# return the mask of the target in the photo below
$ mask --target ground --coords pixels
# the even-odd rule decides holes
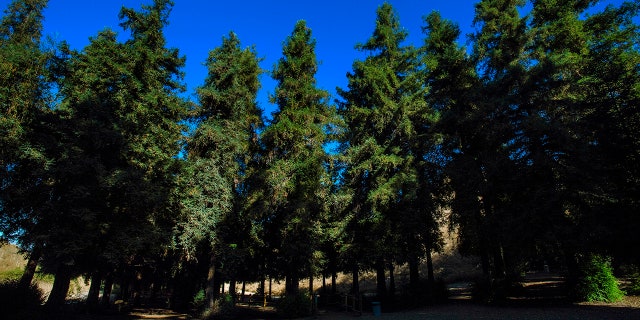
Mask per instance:
[[[559,275],[551,273],[528,273],[522,284],[522,290],[512,295],[504,302],[498,305],[487,305],[475,302],[470,299],[470,283],[460,280],[470,273],[477,272],[477,262],[471,259],[453,255],[435,256],[438,263],[438,275],[449,283],[450,299],[445,303],[438,305],[388,313],[382,305],[383,314],[379,317],[374,317],[370,307],[365,306],[362,314],[346,313],[339,307],[320,309],[317,314],[306,319],[329,320],[368,319],[417,319],[522,319],[526,320],[543,319],[577,319],[581,320],[610,319],[640,319],[640,297],[632,296],[615,303],[571,303],[566,298],[564,280]],[[180,320],[192,319],[189,315],[177,313],[166,309],[148,308],[139,308],[124,312],[119,312],[114,308],[100,314],[88,314],[76,311],[56,315],[51,319],[91,320],[173,319]],[[12,275],[24,267],[24,259],[12,248],[0,247],[0,273]],[[238,318],[244,320],[272,319],[276,318],[273,308],[264,309],[254,306],[241,306]],[[375,280],[372,275],[363,275],[361,286],[364,290],[375,290]],[[348,290],[349,279],[348,275],[341,275],[337,287],[344,291]],[[400,266],[396,280],[399,285],[406,281],[405,273]],[[78,280],[77,295],[82,297],[86,290],[86,285]],[[282,284],[273,282],[274,292],[282,291]],[[257,284],[247,285],[247,295],[254,291]],[[314,287],[320,288],[322,283],[319,278]]]

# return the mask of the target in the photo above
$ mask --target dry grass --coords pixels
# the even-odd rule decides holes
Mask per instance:
[[[22,254],[20,254],[18,249],[15,245],[9,244],[5,244],[0,247],[0,274],[5,272],[12,271],[18,269],[23,269],[26,265],[26,260]]]
[[[443,227],[441,231],[444,237],[444,245],[442,253],[433,254],[434,272],[435,277],[447,283],[451,283],[463,281],[470,281],[477,278],[481,275],[480,260],[475,257],[464,257],[457,252],[457,231]],[[376,288],[376,274],[372,271],[364,271],[359,274],[359,286],[361,292],[375,292]],[[397,288],[401,288],[409,282],[409,270],[408,265],[404,265],[396,266],[394,273]],[[346,293],[350,291],[352,280],[352,274],[338,273],[336,282],[337,286],[336,291],[339,293]],[[274,280],[272,283],[272,295],[280,295],[284,292],[285,286],[284,281],[278,281]],[[245,295],[250,295],[258,291],[259,283],[246,283]],[[427,267],[426,260],[423,260],[420,266],[420,275],[425,278],[427,274]],[[318,289],[322,288],[322,277],[317,277],[314,281],[314,288]],[[300,289],[308,289],[308,279],[305,279],[300,282]],[[331,285],[331,278],[325,279],[327,287]],[[239,283],[236,288],[239,293],[241,289],[241,283]],[[228,292],[228,284],[225,288],[225,292]],[[268,291],[269,283],[266,283]]]

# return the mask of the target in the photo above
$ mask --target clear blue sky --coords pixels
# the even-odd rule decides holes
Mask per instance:
[[[170,23],[165,30],[168,46],[178,48],[181,54],[187,57],[186,74],[187,93],[192,97],[195,88],[203,82],[207,71],[203,64],[210,50],[220,45],[222,37],[233,31],[238,35],[244,47],[254,45],[259,56],[265,58],[260,67],[268,71],[272,70],[274,64],[281,56],[282,43],[292,31],[296,21],[303,19],[311,29],[317,42],[316,49],[317,58],[321,62],[317,76],[318,86],[334,94],[337,86],[346,87],[346,73],[351,70],[353,61],[362,56],[353,48],[356,43],[366,41],[374,29],[376,9],[384,0],[330,0],[326,1],[228,0],[224,1],[204,0],[174,0],[175,4],[170,16]],[[153,0],[50,0],[45,13],[45,35],[49,35],[58,40],[65,40],[75,49],[81,50],[98,31],[109,28],[119,33],[124,39],[128,34],[119,27],[118,13],[122,6],[139,9],[142,4],[149,4]],[[471,33],[475,1],[465,0],[389,0],[398,13],[402,25],[409,34],[407,44],[420,45],[424,39],[420,28],[423,24],[422,17],[434,10],[439,11],[444,17],[458,22],[464,34]],[[265,116],[269,116],[275,107],[268,104],[268,94],[274,91],[275,82],[266,74],[261,78],[263,87],[259,95],[260,107],[265,110]],[[0,0],[0,9],[6,9],[11,0]],[[602,3],[621,3],[621,0],[602,1]]]

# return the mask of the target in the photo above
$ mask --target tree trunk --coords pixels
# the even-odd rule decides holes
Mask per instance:
[[[88,293],[86,301],[87,306],[91,309],[96,307],[98,304],[100,289],[102,281],[102,272],[97,271],[92,274],[91,280],[91,284]]]
[[[504,255],[501,243],[495,248],[494,253],[494,267],[495,271],[494,278],[503,279],[506,277],[506,272],[504,256]]]
[[[420,279],[419,272],[419,259],[416,257],[411,257],[409,260],[409,286],[411,290],[411,291],[415,291],[419,286]]]
[[[337,273],[334,271],[332,271],[331,278],[331,291],[332,295],[335,295],[337,292]]]
[[[246,282],[244,281],[242,281],[241,296],[241,301],[244,302],[245,298],[246,286]]]
[[[296,294],[299,290],[299,279],[295,276],[293,276],[289,275],[291,276],[286,276],[285,281],[285,289],[286,295],[291,295]]]
[[[388,296],[391,300],[392,299],[395,297],[395,279],[394,272],[395,268],[393,263],[389,263],[389,285]]]
[[[327,291],[326,284],[326,275],[323,271],[322,278],[322,287],[321,291],[323,296],[326,295]]]
[[[377,258],[375,269],[376,267],[376,292],[379,299],[384,300],[386,297],[387,289],[386,285],[385,268],[384,260],[380,258],[378,260]]]
[[[490,262],[489,255],[486,249],[487,248],[481,248],[481,262],[483,273],[484,276],[488,278],[490,277]]]
[[[314,291],[314,278],[312,274],[309,278],[309,294],[312,298],[313,297]]]
[[[358,296],[359,294],[359,268],[357,264],[357,263],[353,265],[352,274],[352,294]],[[335,281],[334,283],[334,289],[335,287]],[[336,278],[332,279],[335,280],[335,279]]]
[[[435,281],[433,263],[432,254],[430,249],[428,249],[426,253],[427,266],[428,280],[429,284],[432,285]]]
[[[142,291],[142,278],[143,276],[141,271],[137,270],[135,272],[135,276],[133,280],[133,290],[132,294],[133,298],[132,304],[134,307],[138,307],[141,305]]]
[[[229,282],[228,294],[231,296],[235,304],[236,301],[237,283],[235,279],[231,279]]]
[[[270,275],[269,280],[269,284],[268,295],[270,301],[272,298],[272,283],[273,281]]]
[[[267,302],[266,287],[266,279],[264,275],[265,274],[261,275],[261,279],[259,295],[262,295],[263,299],[263,307],[266,307]]]
[[[35,245],[29,256],[29,259],[20,280],[19,285],[22,288],[28,288],[31,284],[33,280],[37,267],[39,261],[42,254],[42,250],[39,245]]]
[[[266,279],[264,275],[261,276],[260,285],[260,290],[259,294],[262,294],[264,297],[266,294]]]
[[[120,281],[120,288],[119,299],[117,300],[122,300],[128,302],[130,297],[130,281],[129,276],[126,272],[122,275],[122,279]]]
[[[108,274],[105,279],[104,284],[103,294],[101,302],[102,306],[107,307],[110,305],[110,298],[112,290],[113,284],[113,275],[109,274]]]
[[[216,259],[215,255],[212,250],[210,257],[209,267],[208,271],[207,278],[205,293],[206,299],[208,303],[209,307],[213,307],[215,301],[218,297],[219,287],[216,286]]]
[[[68,267],[62,264],[58,269],[55,275],[53,286],[48,299],[46,303],[47,308],[54,310],[58,309],[64,304],[70,285],[71,275],[70,271]]]

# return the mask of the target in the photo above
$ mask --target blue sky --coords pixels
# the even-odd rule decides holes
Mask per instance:
[[[187,58],[185,81],[188,87],[188,94],[192,95],[196,87],[202,84],[207,72],[203,64],[210,50],[220,45],[222,37],[233,31],[239,36],[243,46],[254,45],[259,56],[265,59],[260,66],[269,72],[277,60],[281,57],[282,43],[292,31],[297,20],[306,20],[316,40],[316,54],[320,64],[317,76],[318,86],[334,94],[336,86],[346,87],[346,73],[351,70],[352,63],[360,55],[353,49],[356,43],[366,41],[373,31],[375,24],[376,9],[384,0],[375,0],[283,1],[248,0],[228,1],[196,0],[174,0],[175,4],[170,16],[170,23],[165,30],[168,45],[179,49]],[[127,34],[119,27],[118,11],[123,6],[139,9],[142,4],[149,4],[152,0],[111,0],[107,1],[79,0],[50,0],[45,13],[45,34],[59,40],[65,40],[75,49],[81,49],[89,43],[89,37],[96,35],[99,30],[110,28],[126,38]],[[420,44],[422,40],[421,26],[423,16],[434,10],[439,10],[446,17],[460,21],[462,27],[471,26],[475,1],[434,1],[402,0],[390,2],[397,11],[402,25],[410,34],[409,43]],[[275,82],[266,74],[261,77],[263,87],[259,95],[260,107],[264,109],[267,117],[275,107],[268,104],[268,94],[274,91]],[[0,0],[0,8],[6,9],[11,0]]]
[[[260,66],[269,72],[281,55],[282,43],[292,31],[296,21],[303,19],[311,29],[317,42],[316,49],[317,58],[321,62],[317,76],[318,86],[334,95],[336,87],[346,87],[346,73],[351,70],[353,60],[363,56],[354,49],[356,43],[365,41],[372,34],[375,24],[376,9],[384,0],[344,0],[312,1],[241,0],[233,1],[195,0],[174,0],[175,4],[170,16],[170,23],[165,30],[168,46],[178,48],[187,59],[185,80],[189,97],[193,98],[194,89],[204,81],[207,71],[203,64],[210,50],[220,45],[222,37],[233,31],[238,35],[244,47],[254,45],[259,56],[265,59]],[[153,0],[50,0],[45,13],[45,35],[49,35],[58,40],[65,40],[75,49],[82,49],[98,31],[109,28],[119,33],[124,39],[128,34],[119,27],[118,13],[122,6],[139,9],[142,4],[149,4]],[[460,26],[464,34],[471,33],[475,1],[463,0],[389,0],[398,13],[401,24],[409,34],[407,44],[421,45],[424,36],[421,31],[422,17],[435,10],[440,12],[443,17],[456,21]],[[263,87],[259,94],[259,103],[267,117],[276,108],[268,102],[268,94],[273,92],[275,84],[268,74],[264,74],[261,80]],[[11,0],[0,0],[0,9],[5,10]],[[610,0],[601,3],[620,3],[620,0]]]

